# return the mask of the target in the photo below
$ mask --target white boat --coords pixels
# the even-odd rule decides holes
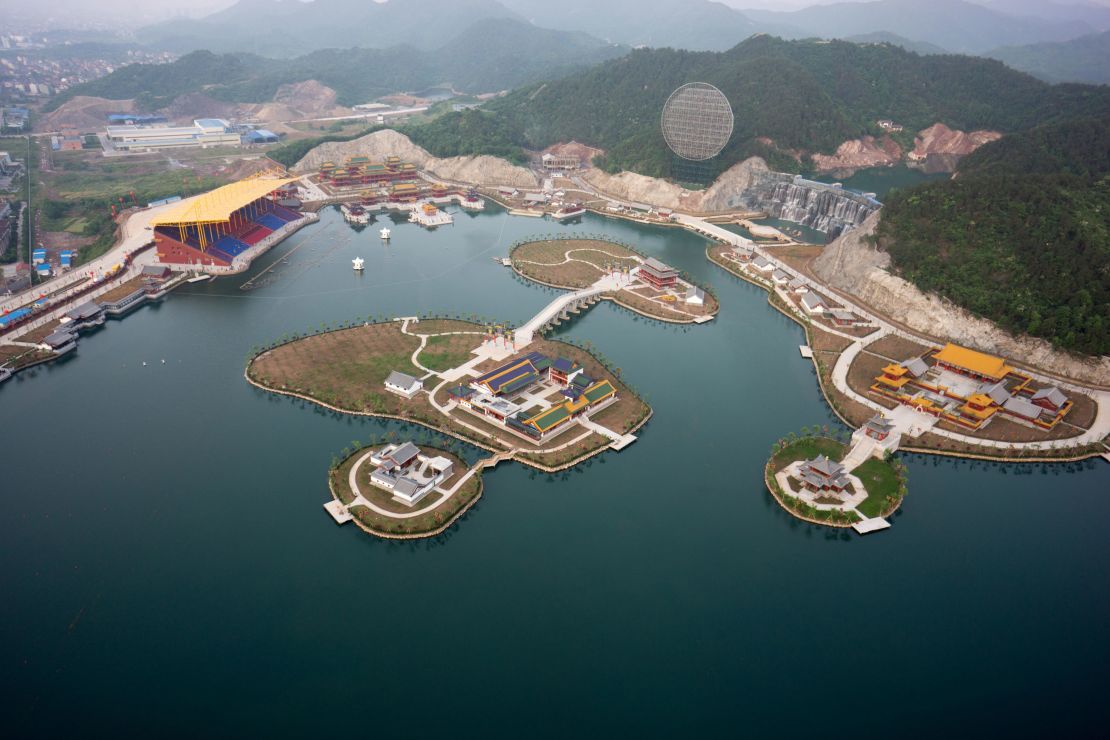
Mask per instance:
[[[205,282],[214,279],[214,275],[208,274],[199,274],[195,276],[186,280],[187,283],[194,283]]]
[[[353,269],[360,272],[364,270],[364,259],[360,257],[357,257],[352,260],[353,265]]]
[[[382,240],[390,240],[390,233],[391,233],[389,229],[383,227],[380,231],[380,236]]]

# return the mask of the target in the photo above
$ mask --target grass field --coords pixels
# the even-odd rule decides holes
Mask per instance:
[[[610,443],[604,436],[581,429],[570,429],[550,440],[536,445],[479,417],[457,409],[449,416],[436,409],[424,392],[408,400],[384,390],[384,379],[394,369],[418,376],[424,374],[409,360],[419,345],[419,337],[403,334],[397,321],[328,332],[290,342],[257,355],[248,365],[248,376],[265,387],[298,393],[335,407],[355,412],[388,414],[417,421],[487,447],[518,450],[533,455],[529,460],[553,468],[602,449]],[[554,357],[564,356],[577,361],[594,379],[609,378],[617,389],[619,399],[596,416],[598,422],[622,434],[646,419],[651,409],[588,351],[568,344],[539,339],[527,348]],[[440,337],[429,356],[427,348],[420,357],[423,362],[430,356],[449,368],[459,364],[452,359],[466,360],[482,338],[471,334]],[[481,331],[478,325],[448,320],[427,320],[412,325],[412,331]],[[548,453],[540,450],[574,441],[569,449]],[[436,394],[436,401],[443,406],[447,401],[446,384]],[[427,383],[430,391],[435,381]]]
[[[527,277],[542,283],[572,289],[580,289],[593,284],[606,273],[606,266],[633,268],[642,262],[634,251],[619,244],[602,240],[584,239],[555,239],[522,243],[514,247],[510,254],[514,268]],[[667,303],[655,299],[664,294],[658,291],[640,288],[635,291],[626,289],[604,295],[639,313],[667,321],[688,322],[697,317],[716,313],[719,307],[714,296],[706,294],[704,307],[686,304],[684,300],[685,287],[681,289],[678,300]]]
[[[470,359],[472,350],[479,346],[482,340],[482,336],[473,334],[449,334],[443,335],[430,336],[425,347],[418,356],[420,362],[433,371],[442,372],[465,363]]]
[[[847,446],[839,441],[824,437],[806,437],[794,441],[778,452],[772,458],[772,471],[777,473],[794,461],[810,459],[820,455],[824,455],[834,460],[840,460],[847,452]]]
[[[856,508],[868,518],[883,516],[896,508],[900,483],[898,474],[893,465],[889,462],[871,458],[851,472],[861,480],[869,496]]]

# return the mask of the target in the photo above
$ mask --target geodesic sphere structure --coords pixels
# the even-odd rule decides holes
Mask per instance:
[[[673,92],[665,103],[661,116],[662,131],[667,144],[672,151],[681,158],[694,161],[707,160],[718,154],[727,143],[733,131],[734,117],[728,100],[718,88],[707,83],[695,82],[682,85]]]

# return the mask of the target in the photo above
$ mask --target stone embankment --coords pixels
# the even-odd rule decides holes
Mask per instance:
[[[487,155],[438,159],[411,141],[407,136],[390,129],[384,129],[347,142],[326,142],[314,148],[291,168],[294,173],[303,174],[317,171],[325,161],[341,162],[351,156],[365,156],[373,160],[383,160],[389,156],[397,156],[438,177],[453,181],[493,186],[502,185],[523,188],[535,187],[539,184],[534,174],[528,169],[513,165],[505,160]]]
[[[1009,334],[992,322],[974,315],[935,294],[926,294],[911,283],[890,273],[890,254],[877,250],[869,240],[878,225],[880,213],[874,213],[858,228],[843,235],[831,243],[813,263],[813,270],[823,281],[855,298],[878,313],[894,318],[911,329],[933,337],[940,337],[987,352],[1011,358],[1058,375],[1101,386],[1110,386],[1110,357],[1091,358],[1072,355],[1056,350],[1045,340]]]

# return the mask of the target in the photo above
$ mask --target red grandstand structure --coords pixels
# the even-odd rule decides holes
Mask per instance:
[[[293,180],[286,178],[258,177],[230,184],[184,202],[153,220],[154,241],[159,261],[170,264],[217,266],[230,266],[237,256],[290,222],[303,218],[301,213],[278,204],[280,189]]]

